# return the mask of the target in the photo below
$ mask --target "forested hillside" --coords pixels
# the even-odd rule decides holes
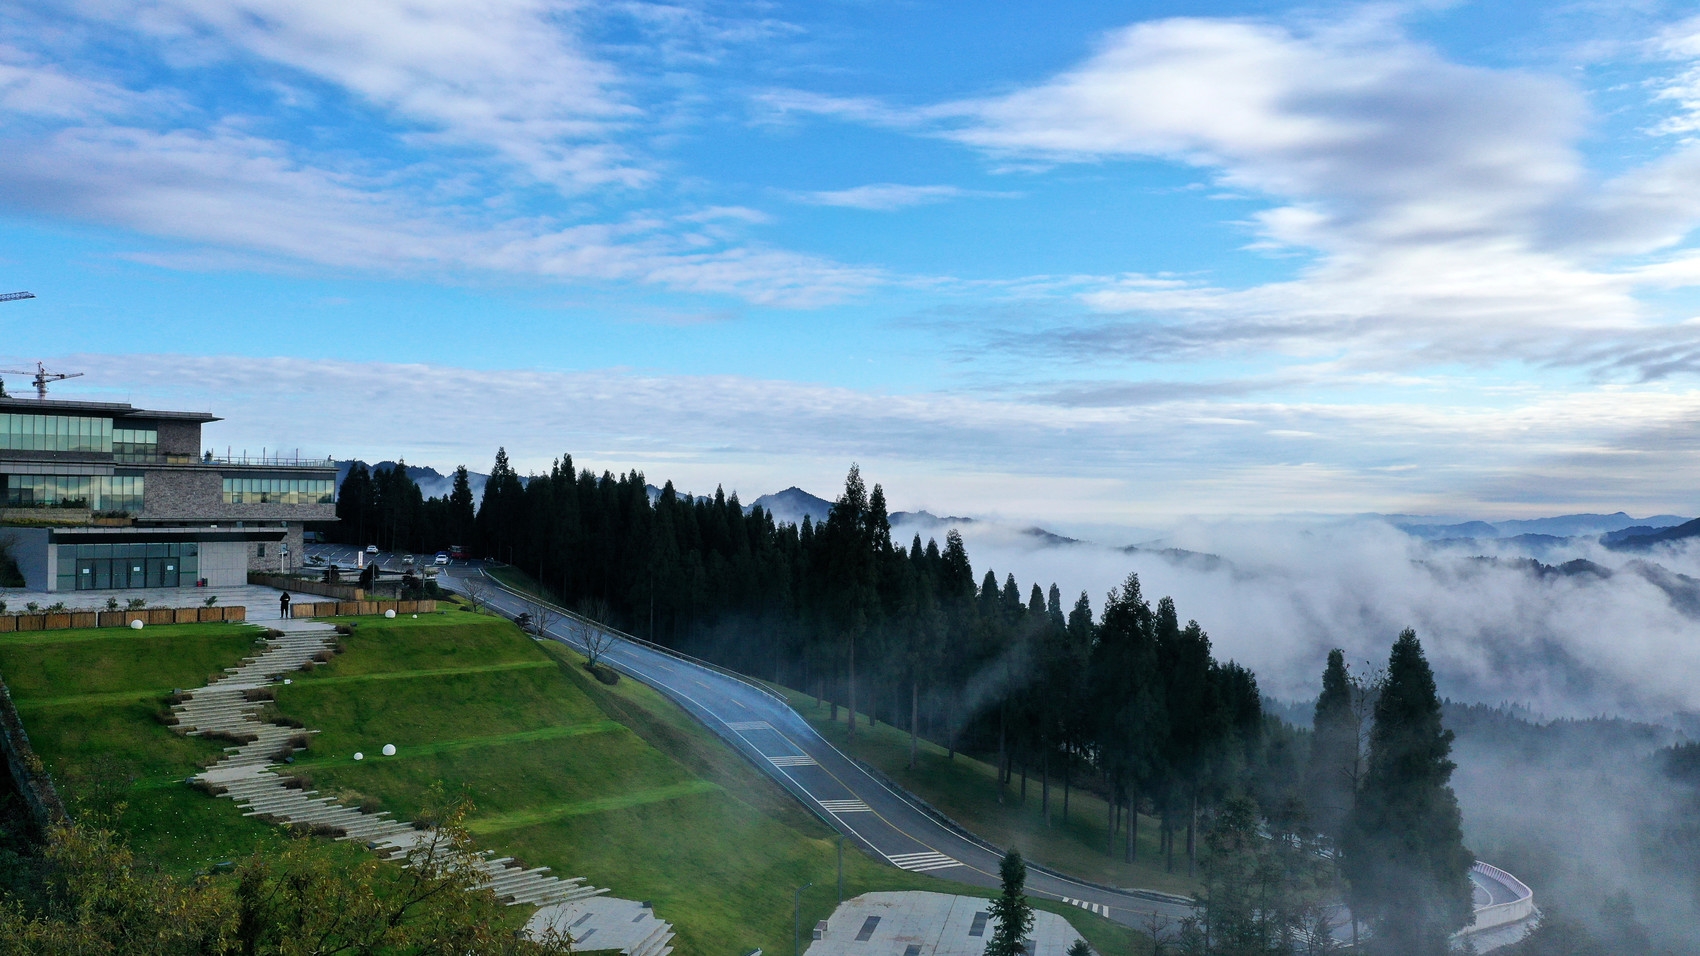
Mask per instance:
[[[402,468],[350,471],[337,504],[348,540],[424,551],[459,542],[526,572],[571,607],[592,611],[622,629],[815,694],[833,707],[887,721],[948,747],[966,749],[995,758],[1004,780],[1031,780],[1045,806],[1081,784],[1112,797],[1117,854],[1136,853],[1134,805],[1160,817],[1167,859],[1190,867],[1196,856],[1198,811],[1235,792],[1250,792],[1265,806],[1278,807],[1296,794],[1303,757],[1294,731],[1262,713],[1255,675],[1237,664],[1213,659],[1208,635],[1165,598],[1152,605],[1134,577],[1106,598],[1095,614],[1090,594],[1065,601],[1059,587],[976,570],[954,530],[939,540],[893,542],[885,495],[853,468],[826,521],[782,525],[760,507],[746,511],[735,494],[693,498],[666,484],[652,503],[642,473],[593,475],[563,457],[547,474],[521,479],[500,451],[477,509],[462,475],[449,498],[423,499]]]

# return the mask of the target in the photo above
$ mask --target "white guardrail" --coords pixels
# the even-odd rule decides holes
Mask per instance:
[[[1465,935],[1519,922],[1536,914],[1532,890],[1517,878],[1493,865],[1478,861],[1473,865],[1472,870],[1491,880],[1513,890],[1518,898],[1508,902],[1492,904],[1476,909],[1474,923],[1459,934]]]

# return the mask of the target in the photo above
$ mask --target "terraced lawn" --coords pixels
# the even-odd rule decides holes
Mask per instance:
[[[42,757],[73,813],[109,818],[124,831],[137,851],[169,872],[183,874],[282,844],[278,830],[246,818],[231,801],[212,801],[180,782],[222,753],[222,745],[177,734],[154,718],[174,689],[196,687],[253,652],[259,629],[234,623],[152,626],[141,631],[115,628],[17,633],[0,636],[0,669],[37,753]]]
[[[409,819],[446,795],[474,802],[468,825],[484,846],[654,904],[658,914],[674,923],[680,954],[790,953],[793,888],[810,881],[801,913],[807,925],[828,915],[836,901],[837,837],[768,778],[652,689],[627,679],[610,688],[589,677],[577,655],[558,645],[537,643],[497,617],[453,611],[410,618],[354,618],[341,655],[277,688],[278,712],[320,732],[291,768],[324,790]],[[112,812],[139,851],[178,873],[282,844],[281,830],[246,819],[230,800],[210,798],[179,783],[222,747],[177,735],[153,718],[172,688],[192,688],[251,652],[256,631],[241,626],[208,624],[116,632],[42,632],[0,638],[0,666],[38,750],[68,794],[89,808]],[[899,889],[964,892],[962,886],[892,868],[845,849],[845,893]],[[1078,925],[1103,953],[1143,952],[1130,932],[1070,907],[1046,904]],[[396,744],[397,756],[381,757],[383,744]]]

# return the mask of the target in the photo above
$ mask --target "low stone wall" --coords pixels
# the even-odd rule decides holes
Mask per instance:
[[[394,609],[397,615],[436,612],[437,600],[400,601],[392,600],[359,600],[352,601],[317,602],[313,603],[298,602],[291,605],[291,618],[315,618],[339,616],[364,616],[379,615]]]
[[[190,607],[103,611],[75,610],[50,613],[0,614],[0,633],[106,627],[129,627],[133,621],[140,621],[145,625],[214,622],[246,622],[246,608],[241,606]]]
[[[68,819],[65,808],[40,758],[34,753],[4,682],[0,679],[0,750],[4,751],[7,768],[37,827],[45,831],[48,826]]]
[[[367,597],[361,589],[352,585],[329,584],[316,580],[266,572],[248,571],[248,584],[333,598],[339,601],[362,601]]]

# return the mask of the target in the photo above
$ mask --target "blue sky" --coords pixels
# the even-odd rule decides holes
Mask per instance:
[[[854,459],[904,506],[1034,517],[1058,526],[1158,525],[1185,515],[1408,512],[1494,517],[1585,510],[1691,513],[1699,429],[1700,19],[1685,5],[1660,3],[1118,4],[363,2],[235,0],[0,0],[0,285],[40,296],[0,307],[0,366],[36,360],[88,373],[59,392],[211,408],[227,416],[210,441],[483,468],[500,443],[526,468],[571,451],[582,463],[756,494],[797,483],[827,494]]]

